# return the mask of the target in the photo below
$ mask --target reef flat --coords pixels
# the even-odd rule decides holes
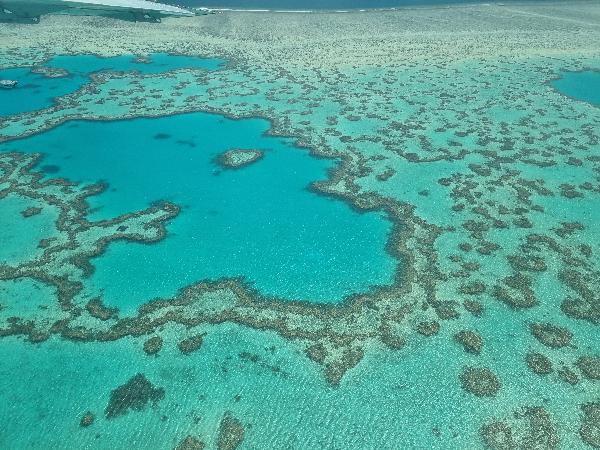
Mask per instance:
[[[217,159],[219,164],[226,168],[234,169],[243,167],[256,161],[263,157],[264,153],[260,150],[231,149],[227,151],[219,156]]]
[[[36,220],[48,231],[35,237],[41,245],[16,245],[3,256],[0,354],[7,363],[0,371],[0,391],[23,406],[0,410],[0,421],[13,431],[0,437],[0,444],[14,448],[45,441],[45,448],[61,448],[72,439],[94,448],[119,448],[119,442],[135,438],[144,445],[232,448],[598,448],[599,288],[600,108],[592,98],[580,98],[555,83],[567,73],[600,70],[600,6],[594,2],[511,5],[479,5],[341,14],[231,13],[166,21],[158,25],[123,23],[100,18],[46,17],[33,33],[20,24],[0,30],[0,67],[35,67],[60,54],[143,55],[160,52],[225,59],[217,70],[177,68],[159,73],[98,72],[76,91],[60,96],[48,107],[1,118],[2,203],[19,221]],[[122,241],[143,241],[150,247],[168,241],[170,226],[186,205],[162,203],[105,219],[91,220],[88,198],[102,189],[67,181],[44,182],[30,153],[18,148],[76,121],[108,121],[179,115],[196,110],[237,119],[259,117],[271,120],[269,135],[290,137],[313,155],[340,161],[325,181],[314,180],[311,191],[348,202],[356,211],[384,213],[394,226],[385,244],[388,254],[403,263],[390,284],[347,297],[342,304],[320,305],[265,297],[237,278],[204,280],[182,287],[177,295],[150,300],[128,316],[99,298],[82,297],[103,257]],[[124,389],[137,379],[128,413],[105,417],[112,393]],[[62,380],[71,386],[67,394],[49,388]],[[255,170],[269,158],[259,162],[229,173]]]

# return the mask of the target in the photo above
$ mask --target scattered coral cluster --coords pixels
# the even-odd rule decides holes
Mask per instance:
[[[600,321],[599,205],[600,183],[600,108],[562,96],[550,83],[563,71],[600,67],[600,32],[579,13],[555,5],[544,19],[532,5],[515,9],[472,7],[471,27],[480,32],[456,37],[441,23],[426,20],[440,12],[372,13],[359,16],[379,25],[386,42],[363,36],[355,15],[282,16],[276,27],[259,27],[265,17],[241,13],[203,18],[190,42],[189,23],[163,24],[173,32],[159,36],[142,25],[127,39],[112,39],[111,52],[147,53],[160,50],[229,57],[228,65],[217,71],[182,70],[156,75],[102,72],[76,93],[58,99],[53,107],[0,120],[0,140],[7,141],[46,130],[70,119],[98,120],[208,111],[236,118],[259,116],[272,120],[271,134],[291,136],[317,156],[341,160],[327,180],[310,186],[318,193],[340,197],[359,210],[383,210],[395,225],[386,249],[402,261],[393,285],[347,298],[342,306],[322,306],[264,298],[240,279],[209,280],[183,288],[175,298],[149,300],[134,317],[121,318],[98,298],[81,305],[76,298],[93,269],[89,260],[101,254],[110,242],[119,238],[153,243],[168,234],[167,221],[178,213],[177,206],[165,203],[108,221],[88,222],[85,198],[101,192],[102,185],[81,187],[64,180],[42,181],[33,168],[37,157],[1,153],[0,199],[13,194],[36,201],[21,213],[24,221],[48,207],[59,209],[55,236],[39,242],[40,251],[29,261],[0,266],[0,280],[32,278],[56,289],[56,320],[7,317],[1,335],[23,335],[35,343],[55,334],[71,340],[112,341],[129,336],[145,336],[143,351],[155,357],[162,349],[161,327],[176,322],[192,330],[177,345],[183,355],[202,350],[203,334],[194,328],[228,322],[276,333],[300,346],[333,387],[375,346],[401,351],[407,343],[443,334],[456,343],[464,359],[455,383],[483,402],[499,398],[514,380],[500,377],[492,354],[499,344],[490,340],[498,314],[516,324],[525,346],[501,355],[546,383],[555,383],[581,404],[570,412],[579,422],[578,435],[582,442],[598,448],[598,401],[596,392],[600,371],[598,344],[589,341]],[[511,416],[493,417],[480,429],[481,440],[490,448],[557,448],[559,437],[557,421],[540,403],[514,406]],[[219,433],[219,448],[236,448],[245,436],[242,424],[226,414]],[[263,156],[259,151],[232,151],[219,160],[226,167],[241,167]],[[101,34],[77,44],[65,37],[65,52],[100,51]],[[3,45],[1,63],[11,57],[32,65],[37,54]],[[200,449],[205,444],[190,434],[177,447]],[[159,391],[142,383],[142,398],[158,399]],[[89,34],[71,19],[53,19],[62,25]],[[518,33],[525,20],[537,33],[525,36]],[[303,37],[297,42],[284,41],[291,28]],[[445,12],[458,22],[467,20],[454,11]],[[84,416],[82,426],[91,425],[94,416]],[[485,30],[493,16],[497,30]],[[407,34],[399,36],[393,30],[406,26]],[[587,32],[568,34],[575,26]],[[323,28],[324,16],[333,23]],[[341,43],[335,36],[351,36]]]

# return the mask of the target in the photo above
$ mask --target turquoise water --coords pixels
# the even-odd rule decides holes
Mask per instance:
[[[102,71],[137,72],[144,74],[153,74],[186,68],[212,70],[216,69],[222,64],[222,60],[168,54],[164,53],[155,53],[148,56],[148,62],[141,62],[131,56],[120,56],[105,58],[92,55],[64,56],[55,56],[45,63],[44,67],[55,69],[61,69],[67,72],[66,76],[56,77],[50,77],[32,72],[30,68],[12,68],[0,69],[0,79],[7,79],[19,81],[18,87],[10,90],[0,89],[0,117],[51,107],[55,98],[75,92],[90,81],[89,77],[93,73]]]
[[[598,325],[562,314],[559,304],[572,293],[554,275],[566,265],[598,263],[597,195],[589,193],[575,200],[561,196],[556,186],[566,182],[578,185],[598,175],[587,165],[598,146],[588,145],[589,154],[578,148],[572,154],[583,159],[580,166],[568,165],[551,146],[563,145],[552,135],[546,155],[558,164],[552,167],[524,163],[520,154],[501,163],[509,170],[518,171],[524,179],[489,179],[498,173],[469,175],[473,184],[458,186],[482,195],[467,202],[467,209],[484,203],[502,205],[515,206],[509,189],[528,180],[542,180],[556,195],[541,198],[531,191],[531,201],[545,208],[521,213],[534,223],[526,231],[509,226],[483,233],[483,237],[504,247],[491,255],[456,249],[459,242],[478,244],[464,228],[467,213],[454,210],[450,187],[438,181],[488,162],[483,152],[416,165],[395,154],[381,161],[376,144],[368,141],[365,159],[377,168],[392,167],[396,171],[386,183],[374,184],[372,175],[357,176],[357,186],[413,205],[416,216],[440,227],[440,235],[431,246],[440,268],[458,283],[465,274],[453,273],[448,256],[483,265],[474,275],[489,283],[487,292],[471,297],[448,288],[435,291],[435,299],[455,301],[457,317],[445,321],[421,305],[404,316],[389,305],[407,305],[414,297],[367,303],[335,322],[300,317],[298,329],[339,349],[356,344],[366,353],[363,360],[345,374],[338,387],[327,383],[323,365],[306,358],[304,338],[290,339],[285,326],[267,331],[228,323],[187,327],[170,322],[151,331],[165,340],[158,356],[147,356],[142,349],[149,334],[105,342],[81,342],[56,335],[37,345],[18,337],[0,338],[0,396],[6,401],[0,411],[0,448],[94,449],[130,447],[172,449],[189,433],[215,448],[220,419],[229,411],[246,427],[242,449],[483,449],[480,427],[496,418],[516,418],[515,407],[542,406],[549,412],[560,436],[559,448],[586,448],[578,436],[581,426],[580,404],[597,399],[597,380],[586,380],[573,362],[581,355],[599,355]],[[92,260],[95,271],[84,283],[85,300],[101,294],[106,305],[120,307],[121,316],[134,313],[137,306],[153,297],[174,295],[179,288],[204,279],[241,276],[264,295],[337,305],[348,293],[368,291],[371,285],[390,284],[398,262],[384,250],[392,225],[381,212],[360,214],[343,201],[310,191],[310,183],[327,178],[336,161],[315,158],[289,138],[267,136],[271,123],[260,119],[234,120],[215,114],[191,113],[153,119],[102,121],[70,121],[43,133],[1,144],[0,151],[43,152],[43,158],[34,170],[81,183],[107,182],[108,190],[89,199],[91,220],[100,220],[145,208],[162,199],[181,205],[181,213],[166,224],[167,239],[150,245],[121,241],[111,243],[105,254]],[[10,195],[0,200],[0,264],[34,260],[43,252],[36,241],[59,235],[54,225],[59,210],[40,201]],[[549,268],[532,275],[538,307],[516,311],[492,296],[492,285],[512,270],[506,259],[533,233],[547,234],[570,256],[584,254],[583,242],[594,248],[589,262],[538,248],[530,256],[540,254]],[[54,288],[29,277],[0,281],[0,320],[15,316],[49,325],[71,313],[57,308]],[[164,400],[113,419],[104,414],[112,391],[139,373],[143,373],[152,384],[165,390]],[[559,129],[565,115],[582,112],[595,121],[594,106],[560,97],[541,82],[531,92],[540,105],[552,124],[536,124],[526,129]],[[490,367],[503,385],[495,397],[478,397],[463,389],[458,377],[466,365]],[[567,96],[597,104],[597,77],[569,71],[553,86]],[[569,328],[574,333],[573,344],[556,350],[545,347],[530,334],[529,324],[542,321]],[[239,170],[224,169],[215,161],[223,152],[236,148],[262,150],[265,157]],[[50,64],[69,69],[74,80],[83,65],[97,71],[103,61],[93,56],[55,58]],[[551,357],[555,372],[542,378],[525,365],[525,355],[534,349]],[[452,336],[460,330],[474,330],[483,340],[482,354],[466,353]],[[406,346],[396,351],[386,347],[378,334],[380,325],[399,327]],[[114,322],[90,321],[78,297],[71,326],[107,328]],[[183,337],[206,332],[202,348],[187,356],[176,347]],[[551,231],[558,223],[580,221],[585,230],[563,239]],[[427,338],[414,331],[420,321],[433,318],[442,324],[439,334]],[[575,387],[559,379],[555,371],[563,365],[575,370],[580,380]],[[485,310],[481,317],[472,316],[460,304],[466,299],[477,299]],[[195,303],[190,314],[203,314],[228,296],[206,296],[207,309]],[[350,121],[348,135],[358,136],[367,121]],[[95,424],[83,428],[79,421],[87,410],[95,414]],[[21,214],[25,209],[44,205],[42,212],[24,220]],[[149,66],[146,73],[162,73],[178,64]],[[409,254],[422,258],[410,236],[404,243]],[[546,140],[535,141],[527,155],[546,150]],[[124,57],[114,59],[113,70],[135,63]],[[542,441],[549,429],[534,423],[535,437]],[[306,120],[329,113],[321,103]],[[444,132],[426,131],[446,146]],[[381,323],[374,319],[379,310],[392,311]],[[423,233],[415,241],[427,249],[427,234]],[[506,121],[517,122],[507,106]],[[516,129],[506,132],[521,144]],[[579,145],[565,139],[564,150]],[[504,78],[512,72],[488,71]],[[506,100],[502,90],[490,97]],[[437,114],[451,109],[430,107]],[[258,319],[265,310],[251,309]],[[488,119],[485,107],[477,113]],[[445,232],[455,226],[463,231]],[[462,142],[481,149],[467,139]]]
[[[420,339],[398,352],[375,348],[364,362],[348,374],[339,388],[333,389],[325,383],[317,366],[309,362],[283,339],[275,335],[227,324],[217,327],[203,327],[208,333],[202,350],[185,357],[176,350],[176,331],[170,327],[161,332],[166,341],[159,357],[150,359],[141,349],[143,339],[130,338],[112,343],[86,343],[51,340],[37,346],[12,338],[0,340],[0,356],[5,363],[0,367],[0,393],[10,406],[0,409],[0,422],[7,427],[0,435],[0,448],[35,448],[40,441],[49,449],[70,448],[63,443],[77,442],[77,449],[125,449],[123,442],[135,442],[137,448],[171,449],[187,434],[199,435],[213,449],[219,419],[229,410],[247,426],[243,448],[268,449],[436,449],[445,450],[484,449],[477,432],[487,417],[509,415],[516,401],[534,404],[544,399],[544,406],[553,413],[568,417],[577,407],[571,391],[556,379],[540,385],[538,377],[505,355],[510,354],[518,358],[536,344],[521,320],[497,302],[492,302],[484,325],[467,318],[467,325],[478,327],[488,347],[482,356],[467,355],[451,341],[451,333]],[[165,398],[155,406],[108,421],[103,414],[111,391],[140,371],[153,383],[165,389]],[[465,393],[456,381],[465,358],[472,364],[492,364],[504,383],[505,395],[497,399],[481,399]],[[80,417],[88,410],[97,415],[94,425],[87,429],[79,426]],[[561,448],[586,448],[569,436],[563,439]],[[239,358],[242,351],[259,356],[258,364]],[[564,426],[577,429],[576,416]],[[19,373],[19,382],[15,382],[14,373]]]
[[[57,234],[54,224],[58,217],[58,211],[46,209],[41,213],[24,220],[21,212],[30,207],[40,206],[29,199],[27,201],[14,195],[9,195],[0,201],[0,227],[3,231],[0,235],[0,261],[9,264],[18,264],[25,261],[35,255],[39,255],[42,251],[36,247],[40,239],[53,237]]]
[[[552,81],[553,87],[563,94],[578,100],[585,101],[600,107],[600,71],[590,71],[572,72],[566,72],[562,74],[560,78]]]
[[[210,449],[214,449],[219,420],[227,410],[244,423],[246,434],[242,448],[267,449],[465,449],[477,438],[476,431],[462,433],[461,421],[468,420],[482,408],[478,400],[464,395],[455,382],[457,367],[438,370],[447,355],[460,356],[447,339],[438,338],[411,348],[411,355],[378,351],[338,390],[326,385],[316,367],[291,350],[283,339],[235,326],[207,327],[209,334],[202,351],[186,356],[179,354],[173,341],[167,341],[159,358],[149,358],[142,352],[140,340],[130,339],[113,343],[75,343],[52,340],[35,347],[12,338],[0,340],[0,357],[8,362],[0,367],[0,394],[14,406],[0,409],[0,423],[9,425],[0,436],[0,446],[4,448],[35,448],[40,441],[49,449],[79,448],[84,449],[105,449],[126,448],[125,442],[134,442],[137,449],[173,449],[186,434],[200,435]],[[153,383],[165,389],[165,398],[154,407],[109,420],[103,414],[111,391],[140,371]],[[94,425],[87,429],[79,426],[80,417],[88,410],[97,415]],[[260,362],[254,363],[240,359],[242,351],[258,355]],[[437,426],[442,432],[438,438],[430,431]],[[15,383],[12,376],[16,371],[23,382]],[[279,367],[278,373],[270,370],[268,366]]]
[[[87,81],[86,77],[74,76],[76,77],[50,78],[31,72],[30,68],[10,68],[8,69],[0,69],[0,79],[4,79],[15,80],[19,82],[18,88],[7,90],[4,89],[0,90],[0,116],[7,116],[24,112],[37,110],[52,106],[54,98],[74,92],[82,86]]]
[[[155,201],[167,200],[182,206],[182,212],[168,227],[168,239],[153,245],[118,242],[111,245],[106,254],[92,261],[95,267],[90,295],[103,291],[106,303],[129,311],[153,297],[174,295],[178,289],[200,280],[242,276],[264,295],[328,303],[340,301],[344,296],[369,290],[370,286],[390,284],[397,262],[384,250],[392,225],[379,213],[358,214],[342,201],[318,195],[307,189],[312,182],[325,179],[334,162],[311,157],[306,150],[295,148],[291,140],[265,136],[270,124],[263,120],[230,120],[217,115],[197,113],[154,119],[141,119],[113,122],[70,122],[45,133],[0,146],[2,151],[43,152],[42,170],[50,171],[49,176],[63,176],[78,182],[107,181],[109,191],[90,199],[94,219],[108,218],[147,207]],[[256,148],[265,151],[264,159],[238,170],[224,170],[216,164],[215,157],[232,148]]]

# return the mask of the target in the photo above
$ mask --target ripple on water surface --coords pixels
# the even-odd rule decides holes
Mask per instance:
[[[183,207],[180,215],[167,225],[168,237],[161,242],[150,245],[114,242],[105,254],[93,261],[96,270],[91,281],[90,296],[103,290],[106,303],[128,312],[151,298],[174,295],[178,289],[201,280],[242,276],[261,293],[268,296],[325,303],[339,302],[349,294],[368,291],[371,286],[393,283],[397,262],[385,249],[392,225],[381,212],[358,213],[343,201],[320,195],[308,189],[312,182],[325,179],[334,162],[312,157],[307,151],[294,146],[291,139],[265,136],[270,124],[260,119],[232,120],[205,112],[152,119],[139,119],[110,122],[81,121],[68,123],[41,134],[2,145],[0,149],[45,153],[41,165],[53,167],[52,177],[61,176],[80,182],[107,181],[110,188],[104,193],[90,199],[94,220],[141,209],[158,200],[171,201]],[[261,159],[237,170],[225,169],[217,161],[220,154],[231,149],[260,149],[265,154]]]

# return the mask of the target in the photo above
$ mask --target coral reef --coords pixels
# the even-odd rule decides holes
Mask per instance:
[[[80,421],[80,426],[83,427],[88,427],[93,424],[95,420],[95,416],[92,412],[88,411],[82,417]]]
[[[217,158],[217,162],[225,168],[232,169],[236,169],[244,167],[257,161],[264,156],[264,152],[260,150],[233,149],[225,152]]]
[[[577,360],[576,364],[579,369],[586,378],[590,380],[600,380],[600,357],[596,356],[586,355],[587,356],[582,356]]]
[[[150,355],[154,355],[158,353],[162,349],[163,343],[163,339],[159,336],[153,336],[145,341],[143,345],[143,349],[146,354]]]
[[[459,377],[464,390],[479,397],[493,397],[498,393],[501,387],[501,383],[493,372],[489,368],[465,367]]]
[[[526,355],[526,362],[528,367],[535,373],[539,375],[547,375],[553,371],[552,364],[551,360],[543,354],[535,352],[531,352]]]
[[[205,448],[205,444],[201,440],[194,436],[188,434],[175,448],[175,450],[202,450]]]
[[[579,432],[583,441],[584,442],[594,448],[600,448],[600,402],[594,402],[581,405],[581,409],[583,413],[583,420]]]
[[[556,427],[547,411],[542,407],[523,407],[514,411],[513,417],[503,421],[494,421],[482,427],[480,433],[484,442],[489,449],[497,450],[520,448],[527,449],[531,448],[548,450],[558,448],[559,440]]]
[[[156,387],[146,378],[144,374],[138,373],[130,379],[123,385],[118,387],[111,392],[110,399],[105,411],[106,419],[112,419],[127,414],[129,410],[138,411],[142,411],[150,403],[155,405],[164,398],[165,393],[164,388]]]
[[[217,450],[236,450],[243,441],[245,431],[242,423],[229,413],[226,413],[222,419],[219,428],[217,444]]]
[[[51,17],[38,34],[16,25],[0,41],[0,65],[26,65],[47,76],[63,76],[42,66],[52,52],[50,35],[64,25],[64,52],[143,55],[158,50],[226,56],[230,63],[215,72],[183,70],[159,74],[97,73],[78,91],[57,99],[52,107],[0,119],[0,142],[15,149],[19,139],[73,119],[110,120],[204,111],[236,118],[260,116],[272,120],[271,135],[294,137],[315,156],[340,160],[325,180],[309,186],[316,192],[341,198],[360,211],[381,211],[395,224],[386,249],[402,263],[391,286],[356,294],[334,308],[262,297],[242,279],[199,281],[169,298],[151,300],[130,317],[119,315],[101,301],[80,298],[93,268],[92,262],[116,239],[153,244],[166,236],[165,224],[178,213],[178,207],[167,202],[107,221],[89,221],[86,199],[106,186],[80,186],[66,180],[44,180],[33,169],[37,157],[12,153],[0,154],[0,201],[13,194],[37,201],[33,209],[23,209],[22,219],[31,223],[57,207],[56,236],[40,239],[36,254],[25,262],[0,264],[0,281],[34,279],[56,290],[56,301],[33,318],[17,314],[0,318],[0,337],[21,336],[34,343],[54,336],[76,341],[107,342],[131,337],[144,339],[144,351],[152,355],[161,350],[164,329],[175,327],[173,341],[181,344],[208,325],[234,324],[279,335],[319,367],[330,385],[344,390],[344,375],[376,348],[408,353],[453,337],[467,353],[459,352],[458,368],[477,359],[489,367],[464,367],[455,386],[479,397],[494,397],[504,405],[557,381],[547,405],[517,409],[508,417],[490,420],[480,431],[489,448],[556,448],[559,430],[592,446],[597,444],[597,406],[589,400],[599,376],[597,349],[588,339],[600,322],[597,216],[600,127],[599,109],[558,93],[551,82],[566,70],[579,71],[598,66],[600,42],[596,24],[597,4],[575,6],[562,5],[475,6],[458,9],[370,12],[361,16],[349,14],[280,15],[274,28],[271,14],[225,13],[205,21],[196,18],[161,24],[160,33],[144,24],[99,26],[90,27],[74,18]],[[554,374],[535,378],[534,390],[521,380],[526,366],[536,374]],[[580,435],[565,423],[579,411],[582,415]],[[510,321],[514,328],[499,331],[498,320]],[[156,138],[166,141],[171,136],[157,133]],[[46,166],[46,176],[59,168]]]
[[[559,327],[548,323],[535,323],[530,326],[532,335],[539,341],[546,346],[552,348],[560,348],[570,344],[572,337],[572,333],[567,329],[563,327]]]
[[[179,342],[178,345],[179,350],[184,354],[189,354],[196,351],[202,346],[203,342],[204,334],[199,334],[197,335],[191,336]]]
[[[483,345],[483,341],[480,335],[473,331],[469,330],[462,330],[457,333],[454,336],[455,341],[462,345],[465,352],[477,354],[481,352]]]

